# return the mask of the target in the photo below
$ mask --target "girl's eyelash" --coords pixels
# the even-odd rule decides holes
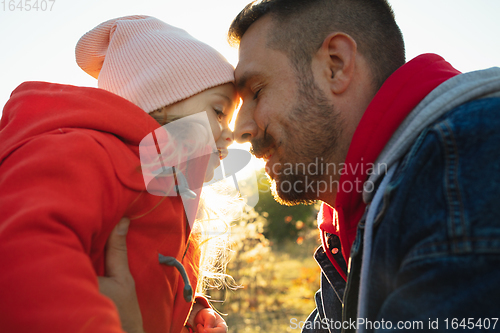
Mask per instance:
[[[213,108],[213,109],[215,112],[217,116],[222,118],[226,116],[223,111],[216,108]]]

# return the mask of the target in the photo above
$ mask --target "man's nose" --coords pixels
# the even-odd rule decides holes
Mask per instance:
[[[236,119],[235,123],[234,138],[238,143],[250,142],[254,138],[257,136],[258,129],[257,125],[253,119],[251,112],[247,111],[242,107],[239,112]]]

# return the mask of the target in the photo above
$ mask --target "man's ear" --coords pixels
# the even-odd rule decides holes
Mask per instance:
[[[318,55],[322,61],[323,68],[322,71],[327,76],[326,78],[331,91],[335,94],[341,94],[347,89],[353,77],[354,73],[357,50],[357,45],[354,39],[350,36],[344,33],[332,33],[326,37],[319,51]]]

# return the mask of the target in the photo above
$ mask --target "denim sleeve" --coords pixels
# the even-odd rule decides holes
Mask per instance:
[[[301,333],[340,333],[342,328],[341,324],[342,322],[341,318],[342,304],[331,285],[323,273],[321,279],[321,289],[316,292],[315,296],[316,308],[309,316],[304,323]]]
[[[370,263],[371,279],[369,287],[369,318],[373,319],[371,331],[440,331],[444,330],[473,332],[485,330],[487,323],[490,329],[500,330],[500,323],[495,322],[500,315],[500,99],[483,99],[466,104],[454,110],[423,133],[403,162],[399,172],[390,185],[386,197],[383,217],[379,220],[373,247],[374,257]],[[387,325],[381,326],[382,320]]]

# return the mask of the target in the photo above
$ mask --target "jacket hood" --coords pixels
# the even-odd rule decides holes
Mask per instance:
[[[123,184],[133,189],[144,190],[144,182],[141,173],[137,171],[140,166],[138,145],[146,135],[159,127],[158,123],[144,111],[132,103],[123,98],[101,89],[57,84],[42,82],[25,82],[14,90],[4,108],[0,126],[0,164],[4,161],[11,153],[34,137],[51,132],[63,133],[69,130],[92,130],[91,134],[107,151],[117,171],[117,175]],[[110,145],[119,144],[119,140],[130,148],[126,150],[109,149]]]
[[[3,114],[0,124],[0,163],[11,152],[24,142],[37,135],[62,128],[69,128],[90,129],[112,134],[127,144],[136,145],[149,133],[160,125],[134,104],[118,96],[101,89],[82,87],[41,82],[25,82],[19,86],[12,92],[11,97],[4,107]]]

